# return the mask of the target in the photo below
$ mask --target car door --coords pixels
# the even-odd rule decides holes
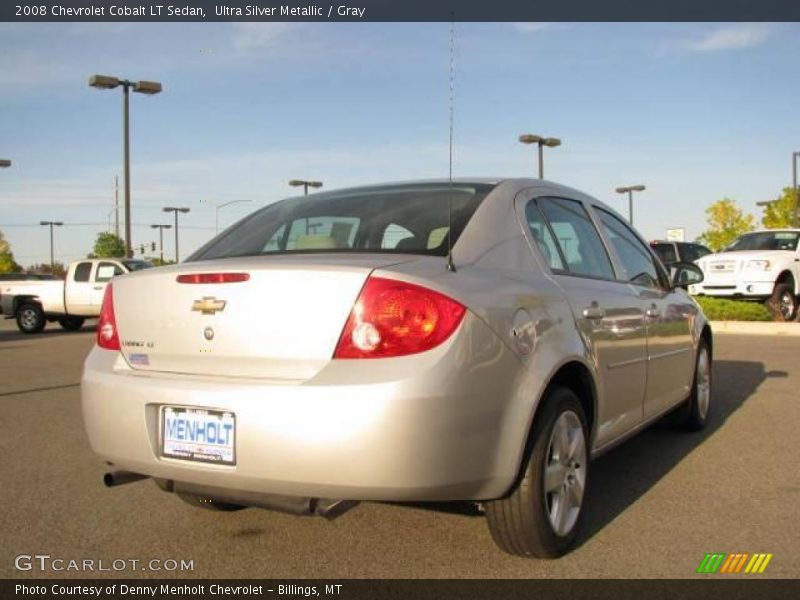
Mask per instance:
[[[125,271],[118,263],[109,261],[98,262],[93,277],[93,283],[91,287],[91,304],[94,310],[99,313],[107,283],[115,276],[125,273]]]
[[[648,419],[664,412],[687,397],[693,374],[694,361],[691,322],[697,312],[696,307],[683,292],[673,290],[664,271],[659,268],[647,246],[631,228],[620,218],[604,208],[594,207],[602,231],[619,264],[621,279],[628,283],[643,305],[646,319],[647,341],[647,382],[644,406],[644,418]]]
[[[91,282],[93,263],[90,261],[84,261],[77,264],[74,269],[71,276],[65,283],[65,302],[67,311],[72,314],[81,315],[89,314],[91,312],[92,298],[92,282]]]
[[[599,381],[595,447],[599,448],[624,434],[641,423],[646,384],[646,332],[641,300],[631,287],[617,279],[612,263],[600,236],[584,204],[574,199],[547,196],[530,199],[525,210],[529,232],[551,269],[554,279],[564,291],[572,310],[576,324],[596,369]]]

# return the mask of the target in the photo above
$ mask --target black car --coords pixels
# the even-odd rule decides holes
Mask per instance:
[[[665,241],[658,240],[649,242],[651,247],[664,265],[668,267],[672,264],[679,262],[692,263],[704,256],[712,253],[710,249],[698,243]]]

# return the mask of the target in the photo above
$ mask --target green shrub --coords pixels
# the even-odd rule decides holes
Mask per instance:
[[[698,296],[694,298],[701,307],[704,313],[709,320],[723,321],[772,321],[773,317],[770,311],[764,304],[753,301],[746,301],[732,300],[724,298],[716,298],[704,296]]]

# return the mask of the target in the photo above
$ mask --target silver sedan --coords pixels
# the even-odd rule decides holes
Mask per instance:
[[[107,486],[147,478],[193,505],[218,511],[253,506],[333,518],[360,501],[471,501],[482,507],[495,542],[508,553],[553,558],[570,550],[579,529],[592,459],[669,412],[687,429],[703,428],[710,409],[712,334],[703,313],[681,287],[703,278],[695,265],[676,264],[667,272],[639,235],[611,208],[574,189],[541,180],[463,180],[378,185],[291,198],[262,208],[213,239],[182,264],[120,276],[108,285],[98,326],[97,343],[86,360],[82,383],[83,416],[92,448],[110,467]]]

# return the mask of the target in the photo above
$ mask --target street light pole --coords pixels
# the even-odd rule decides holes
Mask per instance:
[[[166,224],[152,224],[151,228],[155,229],[159,229],[160,249],[160,260],[163,265],[164,260],[163,245],[163,230],[172,228],[172,225]],[[177,218],[177,212],[176,214],[176,220]]]
[[[561,141],[559,138],[549,137],[545,137],[533,134],[521,134],[518,139],[522,144],[536,144],[538,147],[538,165],[539,179],[544,179],[544,171],[543,148],[545,146],[553,148],[561,145]]]
[[[150,95],[155,95],[162,91],[162,83],[147,81],[132,81],[111,76],[93,75],[89,80],[89,85],[98,89],[113,89],[122,85],[123,91],[123,135],[124,157],[124,184],[125,218],[125,255],[130,259],[133,255],[131,241],[131,217],[130,194],[130,167],[129,144],[129,92],[132,87],[134,92]]]
[[[324,184],[320,181],[301,180],[293,179],[288,182],[289,185],[293,187],[298,187],[302,186],[304,189],[304,195],[308,195],[308,188],[320,188]]]
[[[185,207],[164,207],[163,212],[174,212],[175,239],[175,262],[178,263],[179,261],[179,252],[178,217],[178,213],[186,213],[190,212],[190,209]]]
[[[629,224],[633,227],[633,191],[643,191],[647,188],[643,185],[639,184],[640,185],[636,185],[616,188],[616,192],[622,194],[627,193],[629,202]]]
[[[62,226],[64,222],[44,221],[40,221],[40,226],[49,226],[50,230],[50,250],[51,264],[51,268],[54,268],[54,235],[53,230],[54,226]]]
[[[793,209],[793,223],[795,227],[800,227],[800,192],[798,189],[797,173],[798,169],[797,165],[800,155],[800,151],[796,152],[793,152],[792,156],[793,188],[794,202]]]
[[[219,210],[224,207],[234,204],[238,203],[251,202],[251,200],[247,199],[241,199],[237,200],[233,200],[222,204],[215,207],[215,234],[218,234],[219,230]]]

